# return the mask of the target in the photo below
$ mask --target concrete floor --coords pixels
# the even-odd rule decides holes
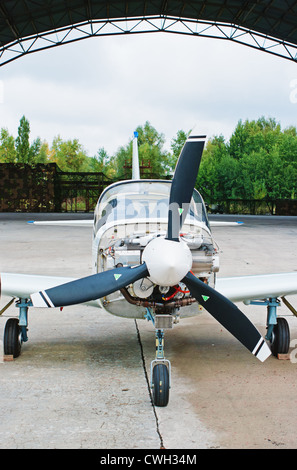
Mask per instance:
[[[151,403],[147,381],[150,363],[154,357],[155,341],[152,326],[146,322],[117,318],[95,308],[76,306],[58,310],[31,309],[29,313],[29,342],[23,345],[21,356],[12,362],[0,362],[0,431],[1,435],[0,448],[127,449],[158,449],[163,446],[168,449],[233,448],[297,448],[296,421],[296,363],[290,360],[282,361],[272,357],[262,365],[208,314],[204,312],[197,318],[183,320],[165,335],[165,352],[172,365],[172,385],[169,405],[165,408],[154,408]],[[68,276],[84,276],[91,273],[91,229],[80,227],[35,226],[25,223],[32,218],[47,219],[48,215],[0,214],[0,271]],[[215,228],[213,232],[220,249],[221,267],[220,276],[293,271],[297,269],[297,217],[236,217],[244,222],[244,226]],[[265,335],[266,308],[238,305]],[[292,347],[297,335],[297,320],[283,305],[279,310],[279,315],[286,316],[291,328]],[[0,338],[2,338],[6,319],[18,313],[13,306],[0,317]],[[49,217],[61,218],[90,217],[86,215],[57,214]],[[9,300],[3,297],[0,301],[0,309]],[[297,295],[289,299],[297,308]],[[221,220],[227,216],[212,216]]]

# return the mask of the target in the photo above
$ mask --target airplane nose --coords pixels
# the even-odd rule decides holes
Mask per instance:
[[[146,263],[149,273],[149,277],[155,284],[163,286],[173,286],[178,284],[190,270],[192,266],[192,257],[191,252],[186,243],[182,241],[178,242],[159,237],[152,240],[144,249],[142,260]]]

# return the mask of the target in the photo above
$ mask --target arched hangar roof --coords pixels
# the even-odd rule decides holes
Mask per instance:
[[[187,1],[167,0],[118,1],[114,0],[2,0],[0,4],[0,66],[25,54],[94,36],[118,34],[159,32],[159,31],[225,39],[231,40],[275,54],[294,61],[297,61],[297,1],[289,0],[192,0]]]

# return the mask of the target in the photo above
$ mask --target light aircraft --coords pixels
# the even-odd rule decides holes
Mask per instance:
[[[178,160],[172,181],[140,179],[137,137],[135,133],[133,144],[132,179],[115,183],[106,188],[100,196],[94,214],[94,221],[66,221],[50,222],[57,224],[93,225],[93,275],[79,279],[6,273],[1,273],[0,293],[13,298],[2,310],[0,314],[17,299],[16,305],[19,309],[19,318],[8,318],[4,332],[4,354],[19,357],[22,343],[27,341],[28,307],[47,308],[64,307],[76,304],[86,304],[101,307],[113,315],[153,321],[156,338],[156,357],[151,363],[151,386],[153,403],[157,406],[167,406],[169,398],[171,362],[164,356],[164,331],[174,326],[182,317],[195,316],[204,308],[263,363],[272,352],[275,356],[288,352],[290,337],[288,325],[284,318],[277,318],[277,308],[281,297],[288,306],[293,308],[283,296],[297,293],[297,273],[290,273],[222,278],[215,278],[219,268],[219,257],[202,197],[194,187],[197,177],[206,137],[189,135]],[[255,327],[233,302],[260,303],[267,306],[267,333],[264,339]]]

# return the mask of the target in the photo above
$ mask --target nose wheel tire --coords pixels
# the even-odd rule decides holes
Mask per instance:
[[[163,407],[167,406],[169,399],[169,374],[168,367],[164,364],[156,364],[153,369],[152,378],[152,388],[153,402],[155,406]]]
[[[289,350],[290,340],[290,333],[288,323],[285,318],[277,318],[277,324],[274,326],[272,334],[271,349],[273,355],[278,357],[278,354],[287,354]]]
[[[20,355],[22,343],[21,338],[21,329],[19,325],[19,320],[15,318],[10,318],[6,323],[4,333],[4,355],[12,355],[15,359]]]

